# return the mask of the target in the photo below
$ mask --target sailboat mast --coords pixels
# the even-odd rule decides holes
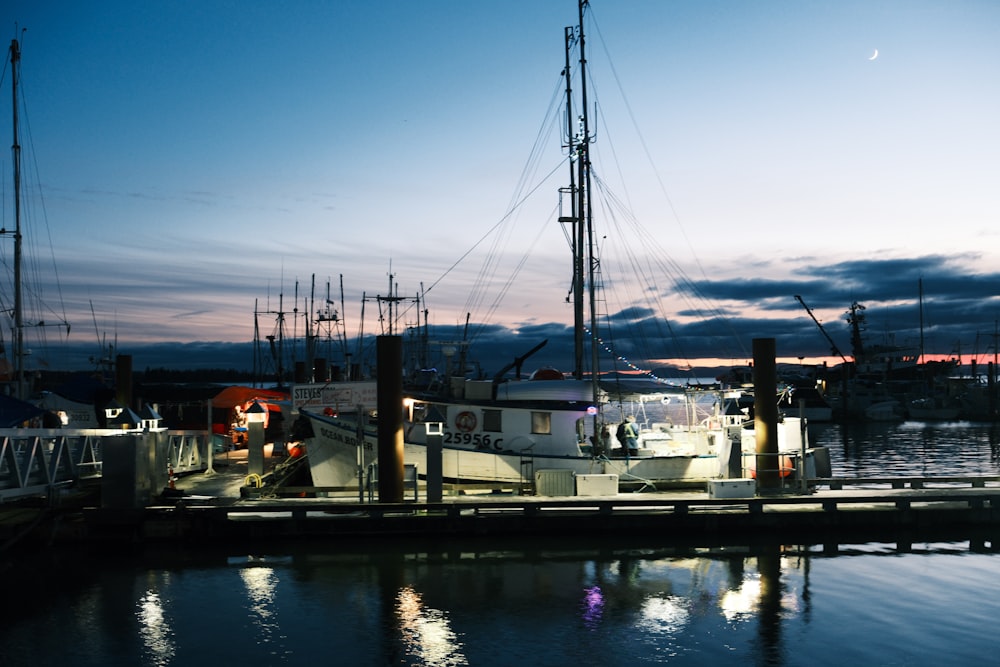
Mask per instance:
[[[564,28],[565,46],[565,61],[564,74],[566,81],[566,114],[567,150],[570,157],[570,167],[569,174],[570,184],[565,191],[570,194],[571,208],[571,216],[559,218],[561,223],[567,222],[571,223],[571,237],[573,261],[573,281],[572,285],[574,312],[574,354],[573,377],[578,380],[582,379],[584,342],[583,338],[584,326],[584,314],[583,242],[583,223],[578,207],[581,195],[576,185],[576,173],[578,166],[575,153],[576,149],[575,139],[576,125],[572,110],[572,73],[570,63],[571,50],[576,42],[576,29],[572,26]]]
[[[306,309],[305,326],[305,339],[306,343],[305,348],[305,375],[313,381],[319,381],[315,378],[316,358],[316,351],[317,339],[320,329],[320,324],[317,311],[315,309],[315,272],[311,276],[310,293]],[[317,317],[315,323],[312,317]]]
[[[14,323],[13,342],[14,370],[16,381],[16,398],[25,399],[24,372],[22,280],[22,240],[20,206],[21,179],[20,172],[20,157],[17,88],[17,79],[20,57],[18,40],[12,39],[10,53],[12,80],[13,157],[15,224],[14,245]]]
[[[594,402],[597,402],[599,394],[599,370],[595,278],[596,258],[594,246],[593,215],[591,193],[591,165],[589,155],[589,148],[591,140],[589,129],[585,43],[584,30],[584,12],[590,0],[579,0],[579,7],[581,86],[582,137],[580,141],[581,149],[580,159],[581,171],[580,186],[585,195],[582,201],[585,205],[580,208],[586,222],[588,269],[587,279],[589,287],[591,372]]]

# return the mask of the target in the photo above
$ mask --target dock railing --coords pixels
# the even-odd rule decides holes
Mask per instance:
[[[177,474],[206,470],[211,467],[212,455],[209,434],[205,431],[170,431],[163,429],[140,431],[125,431],[117,429],[0,429],[0,503],[30,497],[56,498],[60,491],[91,480],[101,480],[105,471],[105,457],[108,439],[127,437],[140,439],[150,451],[152,466],[147,474],[151,485],[165,484],[171,471]]]

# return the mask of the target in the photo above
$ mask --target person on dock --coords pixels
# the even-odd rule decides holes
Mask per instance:
[[[638,426],[633,415],[629,415],[624,424],[624,432],[625,440],[622,445],[627,449],[629,455],[634,455],[638,453]]]

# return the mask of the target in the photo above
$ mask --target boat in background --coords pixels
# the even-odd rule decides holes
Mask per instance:
[[[961,401],[939,395],[938,387],[943,386],[958,366],[958,360],[922,361],[921,346],[897,344],[893,335],[887,333],[880,342],[872,343],[865,334],[866,327],[865,306],[853,301],[846,314],[851,331],[853,362],[846,361],[839,369],[840,378],[828,378],[826,397],[835,413],[841,417],[874,421],[899,421],[907,418],[944,420],[958,418],[961,414]]]
[[[776,400],[780,414],[804,419],[811,423],[825,423],[833,420],[834,409],[820,389],[821,383],[817,378],[799,371],[779,373],[779,385],[777,389]],[[749,365],[732,367],[715,378],[722,389],[734,393],[741,406],[747,411],[751,410],[756,398],[753,381],[753,367]]]
[[[907,406],[907,415],[910,419],[925,421],[948,421],[960,418],[963,408],[958,400],[945,397],[928,395],[910,400]]]
[[[105,406],[115,399],[115,389],[90,373],[79,373],[53,389],[32,399],[32,403],[58,416],[61,427],[76,428],[102,428],[106,425],[102,417]]]
[[[26,367],[27,360],[33,356],[25,341],[25,330],[43,331],[47,327],[64,328],[68,336],[70,324],[59,317],[50,305],[31,313],[34,305],[41,304],[40,284],[25,286],[24,277],[38,271],[37,267],[26,266],[24,240],[32,235],[24,233],[22,215],[22,164],[19,115],[19,85],[21,53],[19,41],[15,38],[11,42],[8,50],[12,96],[12,111],[13,229],[6,222],[0,230],[0,236],[9,236],[13,242],[10,266],[6,266],[7,254],[3,254],[4,274],[11,277],[11,282],[0,287],[5,299],[2,314],[6,319],[3,328],[11,332],[10,351],[0,336],[0,384],[4,393],[22,401],[30,401],[34,390],[32,384],[36,374]],[[44,348],[44,336],[38,340]],[[36,363],[42,365],[46,363],[44,359]],[[27,293],[33,298],[24,299]]]
[[[883,422],[888,421],[902,421],[906,418],[907,414],[903,405],[899,400],[891,398],[872,402],[865,406],[863,414],[866,420]]]

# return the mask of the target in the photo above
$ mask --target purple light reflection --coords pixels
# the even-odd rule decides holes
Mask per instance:
[[[602,619],[605,601],[602,590],[598,585],[584,589],[584,597],[582,603],[584,625],[589,629],[594,629],[599,625]]]

